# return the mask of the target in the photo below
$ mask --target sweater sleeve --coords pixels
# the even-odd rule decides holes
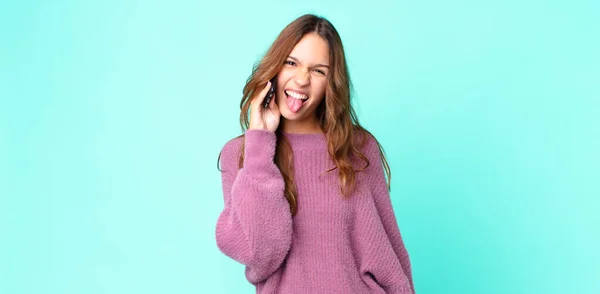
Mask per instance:
[[[366,151],[366,155],[370,162],[367,174],[367,181],[372,195],[375,208],[373,219],[379,220],[373,226],[376,228],[372,234],[373,239],[375,244],[370,244],[370,249],[377,253],[370,256],[369,260],[366,264],[364,271],[368,271],[388,293],[393,293],[404,294],[415,293],[409,256],[401,235],[388,189],[383,167],[380,157],[380,153],[376,143],[373,138],[369,138],[370,140]]]
[[[248,281],[255,285],[269,277],[283,262],[291,246],[292,224],[292,218],[288,202],[284,195],[285,184],[282,175],[273,160],[276,146],[276,133],[266,130],[260,130],[250,129],[245,132],[245,142],[243,167],[238,170],[240,140],[229,141],[223,148],[221,154],[221,171],[224,202],[224,207],[217,221],[216,228],[216,240],[218,248],[226,255],[246,266],[245,274]]]

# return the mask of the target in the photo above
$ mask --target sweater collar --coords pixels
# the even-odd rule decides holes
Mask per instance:
[[[326,150],[327,146],[326,147],[327,138],[325,133],[293,133],[281,132],[288,140],[293,149],[298,150],[310,150],[321,149]]]

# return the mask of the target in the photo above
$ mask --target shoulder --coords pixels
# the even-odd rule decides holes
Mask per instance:
[[[221,169],[229,169],[234,168],[238,166],[238,161],[241,155],[241,146],[244,141],[244,134],[241,135],[229,140],[225,143],[221,149],[220,154],[220,165]]]
[[[223,146],[221,150],[221,154],[232,155],[238,152],[240,147],[244,140],[244,136],[243,134],[238,136],[227,141]]]
[[[384,149],[377,138],[370,132],[365,129],[363,133],[364,139],[364,144],[362,148],[360,148],[361,152],[366,158],[368,161],[365,171],[365,176],[370,187],[374,189],[377,189],[385,187],[389,190],[389,185],[386,179],[386,173],[391,176],[388,163],[386,158]],[[360,145],[361,139],[358,139]]]
[[[380,149],[380,145],[376,137],[369,131],[360,126],[354,126],[353,142],[353,160],[356,164],[356,167],[360,170],[364,170],[365,176],[380,172],[382,163],[382,150]]]
[[[365,129],[361,127],[356,130],[355,141],[356,146],[364,156],[365,155],[370,161],[375,160],[379,160],[381,153],[379,141],[377,139],[372,133]]]

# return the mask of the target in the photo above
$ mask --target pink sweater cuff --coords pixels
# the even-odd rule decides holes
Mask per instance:
[[[247,171],[254,175],[256,170],[261,174],[267,173],[271,174],[273,172],[279,173],[279,170],[273,170],[274,163],[273,159],[274,159],[277,138],[275,133],[264,129],[247,129],[245,133],[244,162],[243,164]]]

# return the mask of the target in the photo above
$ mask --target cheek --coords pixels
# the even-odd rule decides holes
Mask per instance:
[[[321,96],[325,95],[326,87],[326,81],[324,81],[319,83],[317,89],[317,93]]]
[[[277,75],[277,80],[278,84],[284,83],[290,79],[293,75],[293,74],[294,73],[287,69],[282,69]]]
[[[318,105],[319,104],[324,100],[325,93],[325,89],[326,89],[324,84],[322,85],[318,85],[320,86],[316,89],[315,90],[314,94],[318,96],[318,99],[314,101],[316,102],[314,104]]]

